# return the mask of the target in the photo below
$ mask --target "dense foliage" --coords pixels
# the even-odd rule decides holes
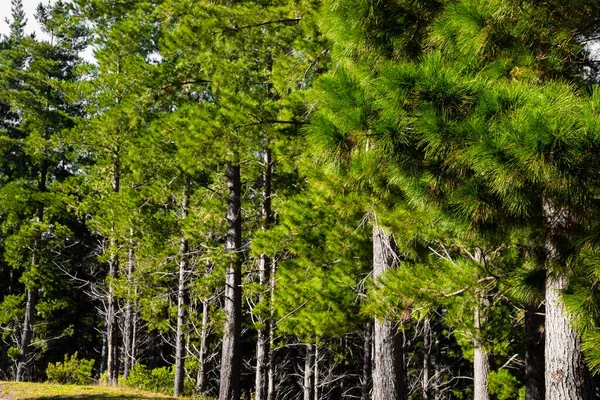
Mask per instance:
[[[597,55],[600,11],[594,1],[373,0],[283,1],[77,0],[38,6],[36,17],[50,41],[26,35],[22,0],[13,0],[9,34],[0,40],[0,379],[87,383],[92,377],[105,384],[233,399],[450,399],[593,399],[600,364],[599,229],[600,223],[600,123]],[[91,45],[95,59],[84,61],[79,54]]]

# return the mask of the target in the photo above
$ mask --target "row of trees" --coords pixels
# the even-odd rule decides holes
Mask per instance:
[[[441,1],[212,1],[138,0],[126,2],[83,0],[38,7],[37,17],[50,41],[27,37],[21,0],[12,0],[11,33],[0,42],[1,223],[0,304],[0,377],[21,381],[43,379],[46,365],[73,353],[96,360],[102,379],[112,386],[143,368],[171,367],[175,395],[196,392],[225,399],[322,399],[355,398],[593,399],[595,392],[594,372],[600,364],[598,325],[598,208],[600,149],[596,64],[590,52],[600,25],[600,13],[592,0],[561,2],[455,0]],[[91,43],[95,49],[95,63],[85,63],[78,54]]]

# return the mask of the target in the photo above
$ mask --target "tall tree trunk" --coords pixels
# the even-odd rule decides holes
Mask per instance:
[[[545,332],[545,395],[547,400],[587,400],[593,398],[593,386],[590,374],[584,363],[580,341],[572,326],[572,318],[568,313],[562,300],[561,295],[568,285],[567,273],[563,264],[559,271],[548,271],[546,279],[545,300],[546,311]],[[544,199],[543,209],[546,220],[547,234],[545,246],[549,265],[564,263],[564,257],[560,254],[556,243],[563,237],[568,236],[570,227],[575,223],[569,209],[557,207],[550,199]]]
[[[543,400],[545,396],[544,367],[544,349],[545,343],[544,339],[545,319],[541,312],[543,312],[543,306],[538,307],[531,304],[526,304],[525,310],[525,390],[526,400]]]
[[[374,356],[373,379],[373,400],[402,400],[406,398],[406,391],[404,361],[402,337],[399,333],[397,322],[381,319],[374,319]],[[398,258],[394,241],[391,235],[385,232],[381,227],[373,225],[373,277],[376,281],[386,270],[397,267]]]
[[[303,394],[303,400],[314,400],[314,381],[313,366],[315,362],[315,356],[314,345],[308,343],[306,346],[305,364],[304,371]]]
[[[320,396],[319,391],[319,347],[317,343],[314,347],[314,377],[313,381],[314,387],[313,393],[314,391],[314,400],[319,400]]]
[[[107,368],[108,386],[116,386],[118,382],[118,335],[117,314],[118,308],[114,287],[118,274],[118,266],[116,233],[114,227],[111,229],[109,269],[109,282],[108,305],[106,325],[107,335]],[[118,193],[120,189],[120,165],[117,157],[115,155],[115,160],[113,166],[113,178],[112,185],[113,193]]]
[[[423,400],[429,400],[430,371],[431,357],[430,358],[431,350],[431,333],[430,320],[428,316],[424,320],[424,325],[423,329],[424,333],[423,348],[424,348],[423,361],[423,375],[422,386],[423,394],[422,396]]]
[[[37,301],[36,289],[27,289],[27,296],[25,314],[23,325],[23,330],[20,343],[21,353],[17,367],[16,378],[16,382],[21,382],[27,379],[27,365],[29,361],[31,351],[30,347],[33,334],[33,318],[35,311],[35,305]],[[32,257],[35,262],[35,255]]]
[[[241,275],[241,256],[240,258],[242,235],[241,204],[241,187],[240,168],[235,159],[235,164],[228,164],[227,169],[227,177],[229,193],[227,204],[227,213],[228,227],[226,243],[226,249],[230,255],[230,263],[226,272],[225,301],[224,309],[226,317],[223,333],[219,400],[239,400],[240,394],[241,342],[241,308],[242,304]]]
[[[271,322],[269,332],[269,339],[270,349],[274,348],[275,340],[275,331],[276,327],[273,319],[274,315],[274,309],[273,309],[276,280],[277,263],[273,260],[271,266],[272,270],[271,272],[269,289],[270,303],[270,318]],[[276,395],[275,378],[275,369],[274,354],[272,350],[269,351],[268,373],[268,379],[267,400],[275,400]]]
[[[16,375],[16,381],[20,382],[26,380],[28,370],[27,365],[30,360],[31,348],[31,343],[33,336],[33,328],[36,304],[37,304],[37,287],[30,287],[27,289],[26,300],[25,314],[23,322],[23,329],[20,342],[20,350],[21,352],[17,366]],[[38,192],[46,192],[47,172],[47,166],[45,160],[41,167],[38,185]],[[32,248],[31,266],[33,268],[38,265],[39,237],[35,237]],[[41,204],[37,209],[35,218],[37,224],[41,224],[44,218],[44,209]]]
[[[563,275],[553,276],[549,273],[546,282],[546,319],[545,330],[546,334],[545,347],[545,372],[546,400],[587,400],[593,398],[593,389],[590,375],[584,363],[580,341],[572,327],[572,318],[567,312],[561,298],[561,293],[567,286],[567,278]]]
[[[174,387],[174,396],[176,397],[183,394],[185,373],[185,360],[186,356],[184,328],[186,315],[187,283],[187,273],[189,268],[188,255],[188,241],[183,230],[180,245],[179,281],[178,284],[178,303],[177,322],[176,345]],[[181,208],[181,221],[185,220],[188,215],[190,195],[188,188],[187,177],[184,186],[183,196]]]
[[[485,312],[485,292],[481,289],[477,289],[475,295],[474,324],[475,331],[474,344],[474,400],[489,400],[489,382],[490,366],[489,355],[484,346],[484,340],[482,330],[486,319]]]
[[[124,336],[123,352],[124,368],[123,377],[126,381],[128,377],[130,369],[133,367],[133,359],[131,351],[133,340],[133,305],[131,300],[132,294],[133,277],[135,256],[134,249],[133,229],[130,229],[130,234],[128,254],[128,267],[127,271],[128,291],[128,296],[125,311],[125,323],[123,336]]]
[[[201,338],[199,360],[199,364],[197,376],[196,391],[200,393],[204,393],[207,390],[206,373],[207,372],[205,366],[208,349],[208,335],[209,313],[209,303],[207,299],[202,300],[203,311],[201,331]]]
[[[259,320],[261,327],[258,331],[257,339],[255,389],[255,400],[266,400],[268,393],[268,374],[270,345],[269,337],[271,321],[270,316],[259,316]],[[271,179],[272,169],[271,150],[267,145],[264,152],[263,179],[263,198],[261,214],[262,220],[262,230],[265,231],[269,229],[271,224]],[[261,292],[259,302],[266,305],[270,310],[270,293],[269,289],[271,270],[271,261],[267,255],[261,254],[260,261],[259,280],[261,288]]]
[[[361,400],[370,400],[371,386],[372,364],[372,324],[367,322],[365,329],[364,335],[363,354],[363,366],[361,383],[362,391]]]
[[[136,309],[136,301],[132,305],[133,312],[132,313],[132,325],[131,340],[129,353],[130,359],[130,369],[133,369],[136,363],[136,359],[137,333],[138,315]],[[137,287],[135,290],[136,298],[137,296]]]
[[[434,348],[433,365],[434,375],[432,378],[430,383],[434,400],[442,400],[442,395],[440,391],[440,381],[442,371],[442,367],[441,362],[442,362],[441,341],[441,334],[438,323],[433,323],[435,324],[431,327],[431,331],[433,339]]]

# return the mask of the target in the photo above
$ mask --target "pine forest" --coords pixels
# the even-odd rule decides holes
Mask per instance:
[[[588,400],[600,397],[600,6],[597,0],[60,0],[38,4],[35,18],[44,35],[25,33],[33,17],[26,14],[22,0],[11,0],[11,14],[0,17],[10,32],[0,38],[0,380],[126,386],[188,398],[230,400],[410,400],[414,399],[535,400]]]

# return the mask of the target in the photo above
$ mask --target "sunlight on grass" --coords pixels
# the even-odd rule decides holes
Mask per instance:
[[[48,383],[30,383],[0,382],[0,400],[18,400],[41,399],[68,400],[68,399],[109,400],[130,400],[156,398],[165,399],[173,399],[172,397],[161,394],[146,392],[129,388],[118,387],[96,386],[63,385]]]

